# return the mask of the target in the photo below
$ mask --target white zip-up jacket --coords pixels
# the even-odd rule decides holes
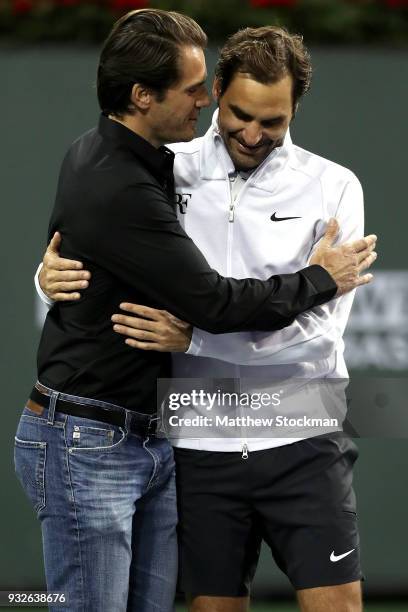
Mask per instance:
[[[291,273],[305,267],[324,232],[329,218],[336,217],[340,225],[339,243],[363,237],[363,196],[360,182],[350,170],[294,145],[288,131],[282,146],[273,150],[266,160],[250,175],[234,201],[230,178],[235,169],[217,129],[218,111],[215,111],[211,126],[205,135],[190,142],[170,146],[175,153],[176,200],[180,222],[214,269],[226,277],[266,279],[274,274]],[[300,315],[292,325],[276,332],[246,332],[214,335],[195,328],[187,354],[173,354],[173,378],[212,379],[232,378],[246,381],[245,392],[265,391],[265,381],[336,378],[348,378],[343,355],[344,343],[342,338],[353,301],[353,292]],[[298,430],[291,438],[245,438],[245,431],[242,438],[187,438],[171,440],[176,447],[218,451],[258,450],[291,443],[310,434]],[[39,267],[35,280],[37,291],[42,300],[48,304],[52,303],[41,290],[38,280]],[[272,221],[273,214],[278,218],[293,217],[285,220]],[[299,390],[299,402],[304,401]]]
[[[210,128],[204,137],[172,146],[175,156],[175,179],[180,222],[214,269],[223,275],[238,278],[251,277],[265,279],[274,274],[294,272],[306,266],[318,242],[323,235],[329,218],[336,217],[340,225],[339,243],[363,237],[363,196],[360,182],[350,170],[294,145],[288,131],[282,147],[276,148],[249,177],[234,202],[229,175],[234,174],[234,167],[218,131],[216,111]],[[343,378],[348,376],[343,354],[344,348],[343,336],[354,295],[351,293],[298,316],[292,325],[276,332],[247,332],[213,335],[195,328],[188,354],[173,354],[173,378],[233,378],[247,380],[245,391],[259,391],[255,380],[248,385],[248,379],[262,379],[261,388],[265,391],[265,380]],[[177,439],[172,442],[179,447],[218,451],[239,451],[246,445],[250,451],[289,443],[306,436],[304,431],[299,431],[294,438],[230,439]],[[286,220],[274,221],[270,218],[275,214],[277,218],[294,217]]]

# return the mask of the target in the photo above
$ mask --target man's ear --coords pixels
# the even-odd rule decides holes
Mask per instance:
[[[215,77],[213,82],[212,89],[212,95],[214,99],[214,101],[218,103],[219,99],[221,95],[221,83],[219,79],[220,78]]]
[[[153,92],[145,86],[138,83],[133,85],[131,95],[131,102],[135,109],[139,110],[143,112],[149,109],[151,105],[153,97]]]

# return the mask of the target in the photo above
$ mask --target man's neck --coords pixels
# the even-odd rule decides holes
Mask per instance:
[[[124,126],[151,144],[153,147],[158,148],[164,144],[164,143],[157,141],[152,134],[148,126],[139,115],[124,115],[120,117],[111,114],[107,117],[112,120],[117,122]]]

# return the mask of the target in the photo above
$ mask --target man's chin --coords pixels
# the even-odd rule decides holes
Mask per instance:
[[[180,133],[179,142],[188,142],[195,138],[196,137],[197,127],[197,123],[195,122],[191,122],[190,125],[181,132]]]
[[[243,156],[235,154],[231,155],[230,152],[230,156],[236,170],[243,171],[248,171],[253,170],[259,166],[261,162],[256,159],[252,159],[248,156]]]
[[[258,167],[263,160],[251,155],[246,155],[236,150],[235,148],[227,147],[229,155],[236,169],[242,171],[249,171],[254,169]]]
[[[195,138],[196,136],[196,132],[195,128],[193,129],[180,131],[180,132],[173,134],[167,138],[166,142],[170,144],[170,143],[185,142],[189,142]]]

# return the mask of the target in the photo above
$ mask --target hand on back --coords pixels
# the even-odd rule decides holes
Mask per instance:
[[[51,299],[55,301],[70,301],[80,299],[79,289],[87,289],[91,275],[89,271],[83,269],[83,265],[81,262],[60,257],[59,252],[61,241],[61,235],[57,231],[49,244],[43,259],[43,266],[40,272],[39,279],[40,286],[43,292]]]

